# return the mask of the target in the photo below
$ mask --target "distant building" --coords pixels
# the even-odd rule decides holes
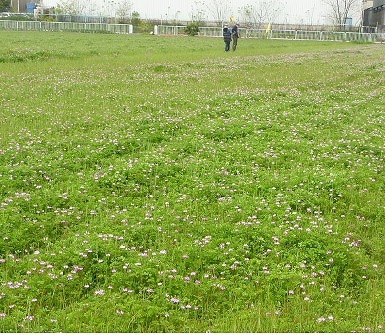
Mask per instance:
[[[363,0],[362,7],[363,11],[369,8],[373,7],[373,0]]]
[[[363,27],[369,27],[370,31],[374,31],[383,32],[385,31],[385,0],[363,0]]]
[[[23,9],[26,8],[26,4],[27,0],[11,0],[10,3],[10,7],[12,12],[18,13],[22,13],[26,10]]]
[[[11,12],[16,13],[28,13],[33,14],[35,9],[42,6],[43,0],[11,0],[10,3]]]

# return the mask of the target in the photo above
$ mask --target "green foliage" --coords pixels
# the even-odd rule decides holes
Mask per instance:
[[[134,11],[131,16],[131,24],[135,26],[139,26],[141,23],[140,14],[136,11]]]
[[[189,35],[190,36],[194,36],[198,35],[199,31],[199,26],[197,22],[191,22],[187,24],[185,28],[185,34]]]
[[[58,33],[3,32],[0,53],[2,119],[0,119],[0,331],[5,332],[381,332],[385,323],[384,304],[384,204],[383,105],[383,48],[379,45],[257,40],[243,39],[237,54],[222,54],[222,39]]]
[[[11,1],[9,0],[0,0],[0,12],[6,12],[10,9]]]
[[[34,19],[31,15],[25,14],[19,14],[11,13],[10,16],[2,17],[0,17],[0,20],[4,20],[21,21],[33,21]]]

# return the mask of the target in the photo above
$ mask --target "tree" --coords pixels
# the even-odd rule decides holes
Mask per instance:
[[[116,15],[121,23],[125,22],[128,19],[130,19],[133,5],[131,1],[125,0],[121,0],[121,1],[117,3],[116,14]]]
[[[61,14],[76,15],[80,15],[85,10],[86,4],[84,3],[80,4],[79,1],[75,0],[61,0],[57,5],[56,9],[56,13]]]
[[[224,0],[212,0],[209,5],[206,5],[206,6],[210,13],[218,23],[222,23],[230,18],[230,14],[229,2]]]
[[[333,24],[340,25],[341,27],[345,24],[346,18],[347,18],[351,17],[354,11],[359,10],[359,6],[361,2],[361,0],[323,0],[324,3],[329,6],[330,12],[330,17],[333,23]]]
[[[131,24],[135,26],[139,26],[141,22],[140,16],[139,12],[135,11],[131,14]]]
[[[7,12],[10,8],[11,4],[11,0],[0,0],[0,12]]]
[[[239,11],[242,21],[248,22],[254,28],[258,29],[264,24],[273,22],[276,18],[276,16],[280,13],[280,9],[282,6],[279,1],[268,0],[266,1],[259,2],[255,5],[247,5],[241,8]]]
[[[201,23],[203,22],[206,15],[204,8],[204,6],[205,6],[203,1],[194,1],[195,8],[194,6],[192,9],[191,18],[193,22]]]

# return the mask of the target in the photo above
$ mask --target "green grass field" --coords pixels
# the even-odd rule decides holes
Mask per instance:
[[[240,39],[237,52],[225,53],[223,39],[161,36],[18,32],[0,32],[0,59],[0,332],[383,332],[385,324],[385,253],[384,88],[385,58],[384,45],[324,42]]]

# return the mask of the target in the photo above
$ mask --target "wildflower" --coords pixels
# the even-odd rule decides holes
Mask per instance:
[[[105,294],[104,290],[100,289],[100,290],[95,291],[94,295],[104,295]]]
[[[183,253],[182,258],[187,259],[188,257],[188,255],[184,254]]]
[[[134,291],[126,288],[123,288],[122,291],[126,293],[131,293]]]
[[[117,308],[116,313],[120,315],[124,315],[124,311],[122,310],[118,310]]]
[[[5,318],[6,314],[7,313],[2,312],[1,314],[0,312],[0,318]]]

